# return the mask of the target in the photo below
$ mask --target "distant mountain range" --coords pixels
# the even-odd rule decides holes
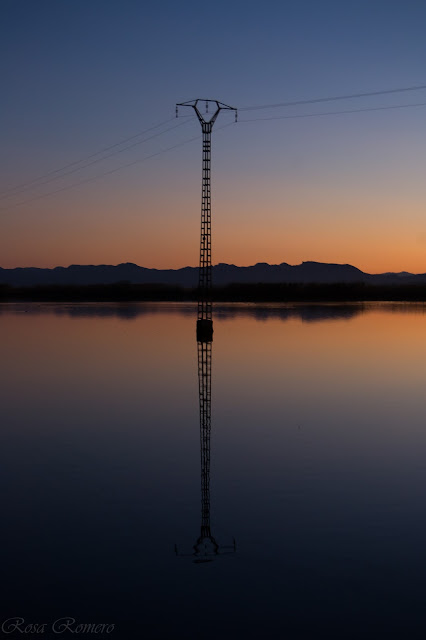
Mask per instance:
[[[198,286],[198,267],[186,267],[175,270],[161,270],[145,268],[132,263],[124,263],[116,266],[108,265],[72,265],[68,267],[57,267],[52,269],[30,268],[0,269],[0,283],[18,287],[30,287],[40,285],[74,285],[111,284],[119,282],[177,285],[190,288]],[[213,282],[217,287],[233,283],[347,283],[362,282],[368,284],[426,284],[426,274],[396,273],[368,274],[348,264],[333,264],[314,262],[304,262],[299,265],[258,263],[252,266],[244,267],[221,263],[213,266]]]

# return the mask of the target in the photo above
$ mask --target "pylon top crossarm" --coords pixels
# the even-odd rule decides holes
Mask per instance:
[[[189,101],[176,104],[176,115],[178,115],[178,106],[188,106],[193,108],[201,124],[201,125],[208,124],[213,125],[218,115],[221,110],[229,110],[234,111],[237,118],[237,109],[226,104],[216,100],[206,99],[197,99]],[[210,102],[216,106],[216,110],[210,120],[206,120],[198,108],[198,104],[204,102],[206,106],[206,113],[208,113],[208,109]]]

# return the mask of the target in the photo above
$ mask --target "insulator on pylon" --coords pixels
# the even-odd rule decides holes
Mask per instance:
[[[176,106],[176,118],[178,118],[178,106]]]
[[[206,113],[208,113],[208,102],[207,99],[205,105],[206,103]]]
[[[235,114],[235,122],[239,121],[238,120],[238,112],[236,109]]]

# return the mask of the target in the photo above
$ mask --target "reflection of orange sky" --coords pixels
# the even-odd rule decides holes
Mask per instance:
[[[349,400],[355,410],[367,410],[370,398],[381,397],[387,406],[400,402],[410,405],[412,397],[415,412],[426,378],[426,343],[425,339],[426,313],[419,306],[416,312],[404,313],[378,309],[366,312],[349,319],[338,319],[310,322],[295,318],[285,321],[271,317],[266,321],[257,321],[251,317],[240,316],[236,319],[216,320],[214,340],[215,393],[227,396],[232,388],[229,405],[243,403],[249,388],[251,401],[256,402],[266,411],[287,402],[299,406],[301,415],[306,408],[306,401],[317,403],[319,412],[323,404],[342,406]]]
[[[383,372],[390,361],[409,362],[415,357],[419,362],[426,363],[426,308],[423,304],[371,303],[342,305],[252,305],[248,304],[214,305],[214,336],[215,359],[220,360],[222,353],[228,366],[252,370],[273,359],[280,368],[303,371],[305,362],[309,359],[311,368],[316,359],[319,370],[331,368],[344,358],[365,368],[366,359]],[[29,358],[41,369],[52,366],[52,371],[59,370],[61,360],[80,368],[82,356],[87,371],[107,370],[118,365],[127,367],[130,378],[137,374],[140,361],[155,363],[170,356],[173,361],[185,363],[189,352],[195,350],[196,303],[134,303],[28,304],[4,305],[0,323],[9,340],[2,345],[2,357],[20,377],[24,374],[19,358]],[[296,314],[286,319],[271,315],[281,308]],[[346,308],[355,313],[351,317],[331,317],[335,308],[338,313]],[[302,320],[297,314],[299,309],[308,317],[310,308],[315,321]],[[262,309],[270,313],[265,321],[252,312],[261,313]],[[326,319],[319,319],[321,310]]]
[[[247,393],[260,411],[280,406],[285,398],[303,411],[307,401],[317,403],[319,411],[324,403],[340,405],[348,398],[357,409],[359,398],[366,404],[373,395],[382,397],[387,404],[403,399],[404,403],[423,401],[423,388],[426,377],[425,313],[421,306],[409,305],[410,313],[391,313],[387,307],[365,312],[350,319],[336,319],[307,322],[295,317],[285,321],[275,317],[260,321],[249,315],[229,316],[225,319],[218,315],[214,321],[214,395],[233,408],[245,406]],[[114,403],[118,388],[123,398],[118,410],[126,411],[125,397],[139,397],[141,389],[159,403],[165,402],[164,390],[172,390],[177,408],[186,394],[191,395],[195,411],[197,382],[195,323],[197,306],[186,305],[189,315],[167,311],[170,307],[158,305],[154,313],[143,314],[131,319],[100,315],[75,316],[75,310],[85,305],[42,305],[56,311],[48,313],[24,313],[28,305],[14,306],[18,313],[0,315],[0,324],[8,340],[2,345],[2,360],[7,363],[7,382],[19,403],[23,385],[27,390],[27,402],[36,406],[48,395],[51,402],[61,402],[72,411],[74,394],[83,395],[88,411],[98,403],[106,413]],[[96,309],[102,309],[102,305],[92,305]]]
[[[164,403],[164,389],[177,387],[176,372],[179,371],[179,385],[189,380],[187,387],[196,394],[196,367],[194,363],[196,353],[194,324],[182,315],[171,316],[160,312],[139,316],[135,319],[123,319],[112,316],[74,316],[78,305],[43,305],[31,306],[23,304],[13,307],[14,312],[0,314],[0,326],[9,339],[1,347],[2,361],[6,363],[8,389],[10,394],[16,394],[15,402],[21,405],[24,388],[27,408],[48,402],[43,411],[49,412],[48,405],[60,403],[61,411],[76,412],[76,420],[83,411],[86,416],[96,409],[96,418],[101,425],[101,414],[113,407],[119,393],[121,398],[119,409],[125,416],[127,397],[141,397],[141,390]],[[76,395],[83,399],[78,410],[74,405]],[[144,406],[140,406],[140,420],[145,419]],[[171,323],[176,334],[180,340],[174,339],[170,331]],[[26,309],[35,309],[37,313],[25,313]]]
[[[277,264],[284,262],[295,265],[308,260],[346,264],[350,264],[368,273],[378,273],[388,271],[409,271],[415,273],[426,273],[426,242],[423,236],[408,233],[388,232],[385,240],[382,233],[371,233],[366,238],[360,233],[353,232],[336,238],[336,233],[317,233],[314,237],[295,230],[277,231],[248,229],[243,233],[237,228],[231,228],[221,235],[218,230],[214,237],[213,264],[223,262],[245,267],[262,261]],[[124,262],[133,262],[142,266],[161,269],[198,265],[198,238],[181,237],[177,229],[171,231],[172,237],[180,239],[176,247],[172,239],[164,238],[164,232],[155,230],[147,236],[141,228],[141,235],[129,229],[129,236],[124,236],[124,231],[111,228],[103,232],[96,242],[80,238],[78,232],[68,233],[66,238],[58,234],[53,242],[50,237],[43,237],[34,247],[34,236],[19,234],[19,251],[11,250],[6,246],[2,253],[1,267],[6,268],[29,266],[45,267],[66,266],[73,264],[118,264]]]
[[[305,312],[311,308],[314,319],[315,313],[322,310],[332,316],[323,320],[306,321],[294,315],[287,320],[269,315],[266,320],[260,320],[252,315],[241,313],[234,317],[230,315],[224,319],[218,314],[215,320],[215,337],[218,333],[215,349],[223,349],[226,353],[234,344],[236,349],[244,349],[250,344],[250,355],[255,361],[259,358],[269,359],[267,353],[273,353],[285,346],[286,353],[290,356],[299,356],[303,354],[325,353],[331,356],[342,348],[348,355],[364,361],[373,348],[382,363],[387,353],[393,357],[397,355],[404,357],[423,349],[426,355],[425,327],[426,323],[426,308],[423,304],[371,303],[360,303],[343,305],[297,304],[287,306],[283,304],[282,309],[291,308],[296,314],[298,309]],[[352,317],[332,317],[334,308],[338,311],[346,308],[355,312]],[[229,309],[245,309],[261,310],[262,305],[248,305],[229,305]],[[263,308],[272,310],[281,308],[271,303]],[[392,352],[388,350],[392,342]]]
[[[426,378],[426,315],[421,305],[404,305],[395,313],[388,312],[389,304],[350,318],[305,322],[295,316],[287,321],[274,317],[259,321],[254,315],[215,316],[212,369],[212,417],[217,465],[221,469],[221,456],[238,456],[241,451],[252,452],[247,461],[249,472],[262,474],[274,464],[283,466],[283,450],[289,455],[287,461],[300,461],[310,468],[311,460],[321,460],[326,464],[349,464],[356,458],[374,474],[383,463],[391,468],[406,456],[410,465],[417,452],[420,469],[425,445],[425,418],[424,385]],[[89,443],[111,431],[131,433],[136,442],[150,443],[160,436],[162,446],[158,453],[158,464],[164,464],[164,456],[175,456],[179,446],[196,447],[199,416],[196,337],[195,333],[196,305],[31,305],[4,305],[0,318],[1,329],[8,338],[1,346],[3,368],[0,375],[11,417],[16,416],[16,432],[69,433],[70,443],[82,428]],[[128,320],[115,316],[120,310],[139,310],[140,314]],[[219,446],[220,439],[226,437],[229,446]],[[114,315],[103,315],[102,310],[112,310]],[[90,316],[88,306],[96,310]],[[8,424],[15,429],[14,418]]]

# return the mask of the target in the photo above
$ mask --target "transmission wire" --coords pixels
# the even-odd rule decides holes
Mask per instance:
[[[426,102],[418,103],[394,105],[378,107],[374,107],[355,109],[313,113],[278,116],[244,119],[238,119],[241,123],[273,120],[290,119],[296,119],[317,117],[335,115],[356,113],[398,109],[426,106]]]
[[[17,203],[11,204],[10,207],[4,207],[0,208],[0,211],[7,211],[9,208],[16,207],[50,196],[94,181],[102,177],[113,174],[124,169],[137,164],[142,163],[154,157],[158,156],[201,138],[201,134],[183,141],[172,146],[152,154],[143,158],[138,159],[131,162],[91,177],[60,188],[25,200]]]
[[[78,160],[74,161],[56,169],[50,171],[28,182],[25,182],[11,187],[0,193],[0,199],[7,197],[9,193],[22,189],[25,189],[31,185],[34,185],[45,178],[63,171],[69,168],[91,159],[99,155],[124,144],[147,133],[165,125],[175,119],[173,117],[150,127],[111,145],[102,148],[98,151],[93,153]]]
[[[104,176],[113,174],[124,169],[146,161],[199,139],[201,136],[197,135],[158,152],[99,174],[53,191],[45,193],[11,205],[12,207],[19,206],[74,188],[78,186],[92,182]],[[282,116],[277,116],[239,120],[240,123],[283,119],[294,119],[319,117],[364,112],[420,107],[426,105],[426,103],[414,103],[410,104],[404,104],[336,111]],[[265,108],[271,108],[274,106],[290,106],[298,104],[311,104],[313,103],[383,94],[426,89],[426,84],[421,86],[358,94],[353,94],[346,96],[340,96],[288,103],[283,103],[279,105],[270,105],[266,107],[249,107],[238,110],[251,110]],[[121,152],[177,127],[181,124],[174,126],[147,139],[134,144],[107,156],[101,160]],[[145,131],[146,132],[170,122],[173,118],[168,120]],[[231,122],[215,129],[216,132],[235,123]],[[126,141],[124,141],[103,149],[105,151],[120,145]],[[144,132],[126,139],[127,141],[139,136]],[[92,162],[79,168],[85,168],[95,163]],[[63,169],[78,163],[72,163],[61,169]],[[2,207],[0,211],[6,210],[10,207]],[[99,152],[85,159],[98,155],[102,152]],[[56,173],[60,171],[59,169],[49,173]]]
[[[272,104],[254,106],[242,107],[237,110],[241,111],[258,110],[292,106],[325,102],[343,100],[357,98],[370,97],[374,96],[399,93],[413,91],[424,90],[426,89],[426,85],[417,85],[408,87],[389,89],[377,91],[355,93],[351,94],[325,97],[303,100],[292,101]]]
[[[30,183],[18,191],[4,195],[0,195],[0,200],[2,200],[13,197],[31,189],[36,188],[65,177],[98,163],[112,156],[117,155],[162,135],[170,131],[186,124],[187,124],[188,120],[174,125],[160,132],[153,134],[153,135],[133,143],[121,149],[114,151],[103,156],[64,172],[59,175],[50,177],[42,181],[38,180],[37,184]],[[125,143],[123,142],[111,146],[108,148],[113,148]],[[133,136],[127,140],[129,140],[142,134],[138,134],[137,136]],[[92,154],[89,158],[99,154],[100,152],[96,154]],[[54,172],[49,173],[59,173],[59,169]],[[70,167],[78,162],[69,164]]]

